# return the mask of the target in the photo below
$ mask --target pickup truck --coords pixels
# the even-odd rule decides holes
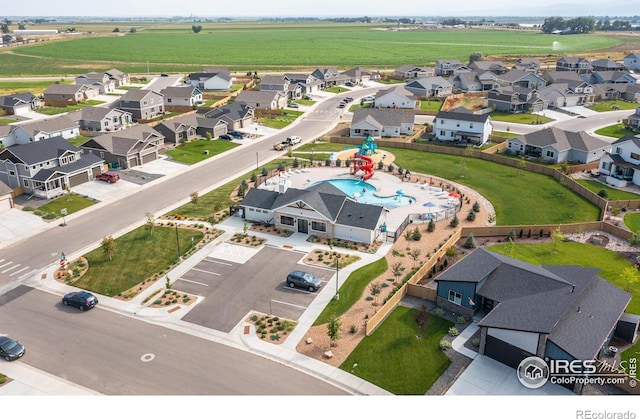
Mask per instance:
[[[285,150],[285,149],[301,142],[302,141],[301,137],[297,136],[291,136],[293,137],[289,137],[284,141],[280,143],[275,144],[274,147],[275,150],[280,151]]]

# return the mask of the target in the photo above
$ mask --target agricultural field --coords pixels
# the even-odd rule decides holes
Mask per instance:
[[[69,76],[90,71],[102,71],[115,68],[131,73],[188,72],[199,70],[204,66],[225,66],[234,71],[275,71],[284,69],[309,68],[328,65],[343,68],[360,65],[379,70],[390,69],[409,63],[432,65],[439,58],[459,59],[465,63],[471,53],[481,51],[485,57],[500,56],[504,59],[525,56],[541,57],[546,62],[554,62],[557,56],[613,48],[630,40],[597,34],[564,36],[546,35],[531,31],[506,31],[481,29],[449,30],[420,30],[394,31],[393,26],[327,23],[205,23],[201,33],[193,33],[188,25],[165,25],[140,28],[134,33],[128,33],[129,28],[120,24],[120,34],[104,33],[46,42],[12,48],[0,52],[0,76],[52,75]]]

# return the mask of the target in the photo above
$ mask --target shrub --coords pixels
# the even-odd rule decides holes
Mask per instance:
[[[436,315],[441,316],[445,315],[445,310],[443,308],[439,307],[435,309],[435,314],[438,314]]]
[[[465,242],[464,247],[468,249],[472,249],[476,247],[477,245],[477,244],[474,237],[472,233],[470,233]]]
[[[428,232],[432,232],[434,231],[436,226],[434,221],[435,220],[431,219],[428,224],[427,231]]]
[[[251,315],[251,321],[255,323],[256,321],[257,323],[258,317],[257,315],[253,315],[252,317]]]
[[[420,241],[420,240],[422,236],[421,232],[420,232],[418,227],[417,227],[413,230],[411,239],[415,241]]]
[[[632,236],[629,241],[629,244],[633,246],[640,246],[640,232],[635,232]]]
[[[608,199],[608,191],[606,189],[602,189],[596,194],[599,196],[604,199]]]
[[[468,214],[466,218],[467,220],[471,222],[475,220],[476,216],[476,211],[475,213],[472,209]]]
[[[357,333],[358,329],[356,325],[354,324],[352,324],[349,329],[350,333],[353,334]]]
[[[480,339],[478,338],[473,338],[471,342],[474,347],[479,347],[480,343]]]
[[[472,211],[475,212],[479,212],[480,210],[480,206],[478,202],[477,201],[473,204],[472,209]]]
[[[514,229],[511,229],[507,237],[507,242],[510,238],[510,240],[515,241],[516,239],[516,234]]]
[[[448,334],[451,336],[458,336],[460,334],[459,330],[455,327],[450,327],[448,330]]]
[[[465,317],[461,315],[457,317],[457,323],[460,324],[465,324],[467,321]]]
[[[456,213],[452,219],[450,223],[450,226],[454,228],[458,226],[459,224],[459,220]]]
[[[446,256],[451,257],[455,257],[457,254],[457,250],[453,247],[449,247],[446,251]]]
[[[453,345],[449,342],[445,340],[441,340],[439,344],[440,349],[443,350],[447,350],[451,348],[452,346]]]

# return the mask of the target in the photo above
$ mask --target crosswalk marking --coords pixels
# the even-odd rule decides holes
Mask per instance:
[[[10,274],[10,276],[14,276],[28,269],[30,267],[26,266],[21,269],[17,271]]]
[[[21,264],[17,264],[4,270],[0,272],[0,273],[4,273],[3,274],[14,269],[15,269],[22,265]]]

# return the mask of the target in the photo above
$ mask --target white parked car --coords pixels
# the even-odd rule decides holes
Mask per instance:
[[[292,136],[287,138],[287,141],[290,145],[294,145],[300,143],[302,140],[303,139],[299,136]]]

